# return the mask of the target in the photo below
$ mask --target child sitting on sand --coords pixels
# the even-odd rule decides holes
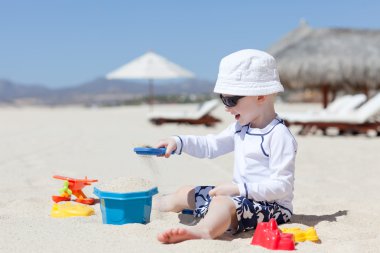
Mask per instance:
[[[245,231],[255,228],[259,222],[267,221],[271,218],[275,218],[278,224],[288,222],[292,214],[292,207],[295,161],[297,144],[294,138],[282,120],[277,115],[274,108],[276,94],[284,90],[279,78],[274,58],[268,54],[258,50],[249,49],[236,52],[225,57],[221,60],[218,77],[214,90],[220,97],[225,106],[225,110],[231,114],[236,121],[218,135],[196,136],[189,135],[174,136],[158,142],[157,147],[167,147],[165,157],[169,157],[173,150],[178,154],[184,152],[192,156],[200,158],[214,158],[233,151],[235,156],[233,178],[232,182],[215,186],[186,186],[181,188],[174,193],[162,196],[154,204],[154,208],[163,211],[179,212],[185,209],[193,209],[195,217],[203,217],[197,225],[186,228],[172,228],[158,234],[158,240],[164,243],[175,243],[191,239],[215,239],[229,229],[235,232]]]

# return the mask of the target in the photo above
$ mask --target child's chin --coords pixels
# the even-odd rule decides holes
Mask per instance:
[[[247,125],[249,122],[247,122],[241,119],[239,119],[238,122],[241,126]]]

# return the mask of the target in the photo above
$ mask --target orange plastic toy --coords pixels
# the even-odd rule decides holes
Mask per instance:
[[[275,219],[271,218],[269,222],[264,222],[258,223],[254,234],[251,243],[253,245],[257,245],[273,250],[295,250],[295,243],[294,239],[293,234],[283,233],[279,230]]]
[[[87,176],[83,179],[75,179],[67,177],[56,175],[54,175],[53,178],[67,181],[64,184],[64,188],[61,189],[61,195],[59,196],[52,196],[53,201],[57,203],[61,201],[70,201],[71,199],[71,194],[72,194],[78,198],[74,201],[84,204],[88,204],[90,205],[94,204],[95,199],[91,198],[87,198],[87,196],[83,193],[82,189],[86,186],[92,185],[90,184],[99,181],[95,179],[87,179]]]

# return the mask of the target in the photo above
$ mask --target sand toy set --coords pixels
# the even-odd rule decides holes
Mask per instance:
[[[121,225],[129,223],[140,223],[145,224],[150,222],[150,218],[152,202],[152,196],[158,193],[158,189],[152,185],[148,189],[140,190],[139,186],[144,186],[144,180],[138,180],[124,179],[105,186],[94,187],[94,194],[99,197],[103,223],[108,224]],[[51,210],[51,217],[57,218],[61,218],[79,216],[89,216],[95,213],[94,209],[87,205],[92,205],[96,202],[94,198],[87,197],[83,191],[84,187],[89,186],[93,183],[98,182],[98,180],[85,178],[79,179],[56,175],[52,177],[63,181],[63,186],[59,191],[60,195],[53,195],[51,199],[55,202]],[[76,197],[74,201],[81,204],[75,204],[71,202],[73,194]],[[121,181],[125,184],[122,189],[119,185]]]
[[[262,222],[258,223],[256,229],[252,238],[251,244],[261,246],[268,249],[275,250],[295,250],[296,243],[303,242],[307,240],[315,242],[320,242],[319,238],[314,228],[312,226],[304,231],[298,227],[292,228],[285,228],[279,229],[276,220],[272,218],[269,222]]]
[[[133,192],[115,192],[103,191],[95,187],[94,190],[94,194],[100,198],[100,206],[102,214],[102,220],[104,224],[108,224],[121,225],[129,223],[138,223],[145,224],[150,222],[150,218],[152,202],[152,196],[158,193],[157,186],[145,191]]]
[[[63,187],[59,191],[60,195],[56,195],[52,196],[52,200],[55,202],[51,210],[51,217],[58,218],[72,217],[79,216],[89,216],[95,213],[94,209],[88,206],[94,204],[95,200],[93,198],[89,198],[84,194],[82,190],[85,186],[89,186],[93,183],[98,181],[94,179],[87,179],[87,176],[83,179],[77,179],[56,175],[54,175],[53,178],[63,180]],[[76,197],[75,201],[81,204],[75,204],[70,202],[60,203],[59,202],[67,201],[71,200],[72,194]]]
[[[99,199],[100,206],[103,224],[121,225],[131,223],[136,223],[145,224],[150,222],[150,217],[152,206],[152,196],[158,193],[158,188],[148,181],[143,179],[124,178],[120,178],[111,182],[94,187],[93,192]],[[55,218],[60,218],[78,216],[89,216],[95,213],[93,208],[87,206],[96,203],[94,198],[87,197],[83,192],[83,188],[99,180],[93,179],[77,179],[56,175],[52,177],[64,181],[63,186],[59,191],[60,196],[51,196],[54,202],[51,212],[51,216]],[[318,235],[313,227],[303,230],[297,227],[293,228],[283,228],[279,229],[275,219],[272,219],[268,222],[262,222],[258,223],[251,241],[251,245],[256,245],[273,250],[295,250],[296,243],[307,241],[320,242]],[[162,156],[166,153],[166,148],[137,147],[133,149],[136,154],[144,156]],[[72,194],[77,198],[73,200],[81,204],[74,204],[70,202]],[[185,209],[183,213],[188,214],[192,214],[192,210]],[[67,202],[60,204],[58,203],[63,201]]]
[[[52,196],[53,201],[57,203],[61,201],[70,201],[71,199],[71,195],[75,195],[76,199],[75,201],[83,204],[87,204],[91,205],[95,203],[93,198],[89,198],[83,193],[82,189],[87,186],[91,185],[93,183],[99,181],[95,179],[87,179],[87,176],[83,179],[77,179],[56,175],[52,177],[56,179],[64,180],[64,187],[59,190],[60,194],[59,196]]]

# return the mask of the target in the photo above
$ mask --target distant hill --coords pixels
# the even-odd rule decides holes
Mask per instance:
[[[131,100],[141,98],[148,95],[148,82],[142,82],[119,80],[108,80],[103,78],[100,78],[84,83],[78,86],[65,88],[55,89],[48,88],[41,85],[27,85],[19,84],[6,80],[0,80],[0,104],[27,105],[57,105],[80,104],[84,105],[97,104],[105,104]],[[171,81],[167,83],[162,82],[154,84],[154,91],[156,96],[181,95],[192,95],[211,94],[213,89],[214,83],[204,80],[190,79],[186,80]]]
[[[52,94],[52,90],[43,86],[37,85],[26,85],[16,84],[10,81],[6,80],[0,80],[0,104],[16,104],[20,101],[24,101],[25,103],[36,104],[40,104],[43,102],[43,98],[48,97]]]

